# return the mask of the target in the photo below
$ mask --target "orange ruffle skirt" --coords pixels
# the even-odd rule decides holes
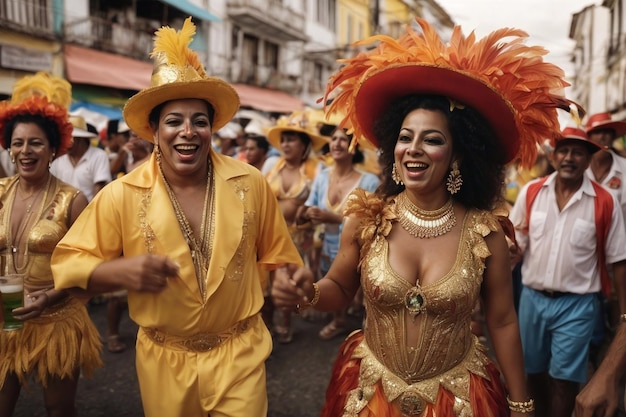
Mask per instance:
[[[321,417],[337,417],[343,415],[344,407],[349,392],[358,387],[361,358],[352,358],[353,352],[363,339],[363,332],[351,334],[342,344],[339,355],[334,365],[330,382],[326,394],[326,401],[321,413]],[[500,374],[494,362],[489,362],[486,366],[486,371],[489,376],[489,380],[470,373],[470,402],[474,417],[507,417],[511,415],[507,404],[505,387],[500,378]],[[395,403],[388,403],[379,380],[376,386],[375,393],[364,409],[359,413],[359,417],[406,417]],[[453,409],[455,401],[454,395],[444,388],[440,386],[435,404],[428,404],[425,408],[420,417],[457,417]]]

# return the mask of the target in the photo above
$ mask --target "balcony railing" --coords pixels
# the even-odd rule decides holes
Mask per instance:
[[[47,37],[54,37],[54,15],[52,5],[52,0],[0,0],[0,26],[8,27],[21,32]]]
[[[91,17],[70,22],[65,25],[65,37],[66,41],[112,53],[124,55],[142,60],[147,60],[152,48],[152,38],[153,34],[126,27],[122,25],[108,21],[98,17]]]
[[[227,0],[227,8],[229,16],[242,25],[249,29],[253,27],[258,30],[272,36],[287,40],[306,40],[307,36],[304,34],[305,22],[305,17],[303,13],[298,12],[276,0]]]

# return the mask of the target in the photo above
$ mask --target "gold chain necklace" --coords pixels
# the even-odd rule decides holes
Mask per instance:
[[[164,175],[161,167],[159,163],[159,171],[164,182],[166,190],[172,203],[181,230],[190,249],[199,288],[204,302],[206,296],[207,278],[208,268],[212,253],[212,240],[211,235],[214,197],[214,184],[212,172],[212,165],[209,158],[208,174],[200,229],[202,233],[199,242],[195,236],[187,218],[182,209],[176,196]],[[211,218],[211,225],[207,225],[207,218]]]
[[[21,264],[19,266],[16,257],[20,251],[19,247],[22,243],[26,230],[30,223],[32,212],[32,207],[42,192],[44,193],[37,216],[35,218],[35,222],[42,217],[51,183],[52,174],[49,174],[45,187],[40,189],[30,205],[26,208],[26,216],[21,222],[18,228],[15,238],[15,243],[13,240],[10,217],[7,223],[8,230],[7,234],[8,242],[8,248],[10,248],[15,271],[19,273],[24,273],[28,265],[29,246],[27,236],[24,246],[24,252]],[[13,208],[13,203],[18,191],[19,178],[16,184],[16,189],[9,207]]]
[[[433,238],[444,234],[450,231],[456,224],[456,217],[454,214],[452,198],[447,203],[439,209],[432,211],[423,210],[410,201],[405,191],[397,196],[397,214],[400,225],[410,234],[415,237],[422,238]]]

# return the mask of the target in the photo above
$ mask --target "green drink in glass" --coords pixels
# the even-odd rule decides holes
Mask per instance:
[[[2,329],[5,331],[11,331],[21,329],[23,326],[23,322],[14,318],[12,310],[18,308],[23,307],[24,294],[23,287],[23,275],[14,274],[12,275],[0,276],[0,291],[2,299],[2,310],[4,321]]]

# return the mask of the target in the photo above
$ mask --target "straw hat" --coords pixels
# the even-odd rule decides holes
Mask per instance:
[[[320,150],[329,140],[325,137],[319,134],[317,127],[310,118],[308,111],[297,111],[286,117],[284,116],[278,119],[275,126],[269,129],[267,133],[268,141],[276,148],[280,149],[281,136],[283,132],[297,132],[306,134],[311,140],[312,149],[316,151]]]
[[[154,68],[150,86],[136,94],[127,101],[123,111],[124,119],[130,128],[139,136],[153,142],[153,133],[148,120],[150,112],[157,106],[170,100],[183,99],[203,99],[210,103],[215,111],[212,130],[216,131],[228,123],[238,110],[240,101],[238,95],[233,87],[221,79],[207,75],[195,52],[188,48],[196,32],[190,16],[185,21],[181,30],[177,32],[172,28],[165,26],[161,28],[155,33],[154,48],[151,55],[154,59]]]
[[[495,132],[504,151],[503,164],[519,156],[524,165],[531,165],[535,158],[536,146],[546,138],[556,138],[560,133],[557,107],[569,111],[574,104],[562,95],[563,88],[569,85],[564,79],[564,72],[558,67],[543,61],[546,50],[541,47],[524,45],[523,40],[528,34],[520,30],[507,28],[496,31],[478,41],[473,32],[465,38],[459,26],[455,27],[449,42],[445,44],[439,37],[434,28],[422,19],[416,19],[422,30],[421,34],[407,26],[407,32],[397,40],[381,34],[357,43],[363,45],[378,41],[379,45],[374,49],[342,61],[343,67],[329,79],[323,103],[333,102],[326,106],[329,112],[338,111],[346,115],[343,122],[353,126],[357,137],[364,136],[377,146],[378,140],[373,131],[374,123],[392,102],[404,96],[414,94],[434,94],[449,97],[451,111],[469,106],[481,113]],[[584,109],[576,108],[580,114]]]
[[[117,125],[117,129],[116,133],[121,134],[121,133],[125,133],[130,131],[130,127],[128,125],[124,120],[120,120]]]
[[[89,131],[87,125],[85,118],[79,115],[73,115],[68,118],[73,127],[72,133],[72,137],[77,138],[82,138],[89,139],[98,137],[98,135]]]
[[[615,131],[615,137],[620,137],[626,134],[626,122],[622,121],[613,121],[611,115],[607,112],[602,112],[604,113],[599,113],[589,116],[586,126],[586,130],[587,134],[588,134],[595,130],[606,129],[611,129]]]
[[[585,131],[580,128],[576,127],[566,127],[562,132],[560,137],[556,138],[555,141],[554,148],[556,149],[560,143],[572,141],[581,142],[587,147],[588,151],[592,154],[602,149],[602,147],[591,141],[588,137]]]
[[[253,119],[249,121],[249,122],[244,129],[244,134],[247,136],[262,137],[266,137],[266,133],[264,128],[260,122],[257,120]]]

